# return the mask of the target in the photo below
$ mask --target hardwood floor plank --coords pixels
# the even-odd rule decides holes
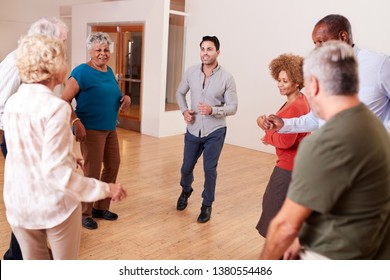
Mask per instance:
[[[176,201],[182,189],[179,184],[184,142],[184,135],[161,138],[156,138],[123,129],[118,129],[121,154],[121,166],[117,180],[128,189],[128,198],[121,202],[112,204],[111,210],[119,214],[119,220],[113,221],[97,220],[100,228],[91,231],[83,228],[80,249],[79,259],[179,260],[258,259],[264,241],[255,228],[261,212],[261,198],[276,160],[274,155],[226,144],[223,149],[219,163],[216,196],[211,219],[208,223],[199,224],[196,220],[200,212],[201,198],[203,187],[203,159],[200,158],[195,171],[194,191],[190,197],[188,207],[183,211],[176,211]],[[3,197],[0,197],[0,255],[8,248],[10,237],[10,229],[5,217]],[[0,159],[0,188],[3,189],[3,179],[4,159]],[[80,155],[79,148],[76,143],[75,153]]]

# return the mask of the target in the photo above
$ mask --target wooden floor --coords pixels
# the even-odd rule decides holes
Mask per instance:
[[[203,181],[202,159],[199,160],[195,173],[194,191],[189,201],[188,207],[183,211],[176,211],[176,202],[181,190],[179,183],[183,149],[183,135],[163,138],[154,138],[118,128],[121,150],[121,166],[118,179],[127,189],[129,195],[127,199],[111,206],[111,210],[119,214],[119,218],[116,222],[98,220],[99,226],[97,230],[82,229],[81,245],[79,259],[100,260],[108,259],[117,260],[242,260],[258,259],[264,240],[255,229],[261,210],[261,201],[264,190],[277,158],[273,155],[231,145],[225,144],[219,163],[216,195],[211,220],[203,225],[196,222],[200,210]],[[6,220],[2,195],[0,201],[0,251],[1,257],[8,247],[10,236],[10,229]],[[2,193],[3,185],[3,173],[4,161],[0,156],[0,187]],[[79,155],[79,148],[75,145],[75,152]]]

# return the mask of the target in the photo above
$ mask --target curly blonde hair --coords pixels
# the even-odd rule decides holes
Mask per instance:
[[[27,83],[42,83],[50,81],[50,79],[59,79],[60,76],[65,74],[67,70],[66,54],[64,50],[64,42],[57,38],[40,35],[28,35],[21,39],[17,52],[16,65],[19,71],[22,82]]]
[[[299,90],[303,88],[304,84],[303,71],[303,64],[304,58],[300,56],[296,55],[288,54],[283,54],[272,60],[269,65],[269,69],[272,77],[277,81],[279,78],[279,73],[282,71],[286,71],[287,75],[292,82],[299,85]]]

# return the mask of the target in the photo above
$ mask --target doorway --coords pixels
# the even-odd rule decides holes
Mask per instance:
[[[111,51],[112,51],[111,58],[108,64],[112,69],[116,76],[118,83],[123,95],[128,95],[131,99],[131,105],[129,109],[119,113],[118,122],[118,126],[123,128],[140,132],[141,122],[142,87],[143,30],[143,25],[126,25],[122,26],[114,25],[95,25],[91,27],[92,32],[104,32],[108,33],[114,44]]]

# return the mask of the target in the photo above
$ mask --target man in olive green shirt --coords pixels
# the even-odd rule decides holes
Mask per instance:
[[[357,95],[359,87],[357,63],[353,50],[349,45],[339,41],[331,41],[316,49],[305,59],[304,68],[305,85],[310,104],[315,114],[327,123],[316,132],[303,140],[297,153],[292,179],[286,199],[282,208],[270,225],[265,246],[261,256],[262,259],[293,259],[297,258],[308,259],[311,255],[318,259],[390,259],[390,137],[380,120],[364,105],[360,101]]]

